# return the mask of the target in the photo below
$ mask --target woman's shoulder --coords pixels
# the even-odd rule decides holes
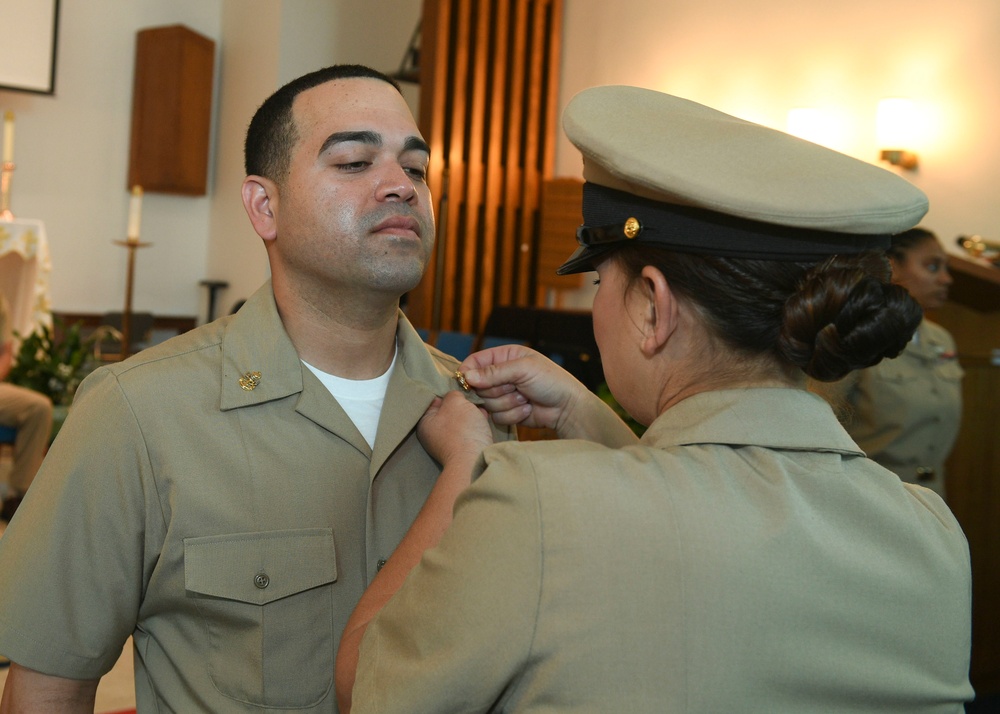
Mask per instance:
[[[484,455],[487,464],[502,461],[512,462],[521,461],[544,464],[551,461],[565,462],[570,461],[585,461],[594,459],[613,458],[614,452],[620,451],[595,442],[573,439],[554,439],[550,440],[522,441],[498,443],[487,449]]]
[[[578,485],[591,480],[607,481],[609,475],[628,475],[632,476],[657,474],[660,479],[664,473],[672,471],[670,463],[680,467],[685,458],[681,450],[667,450],[640,444],[616,448],[589,441],[568,439],[524,442],[509,442],[495,444],[485,451],[481,463],[482,473],[491,473],[502,479],[526,480],[535,484],[532,488],[546,484],[551,486],[563,481],[570,481]]]
[[[954,338],[946,328],[939,324],[925,318],[919,328],[928,342],[939,343],[954,348],[955,344]]]

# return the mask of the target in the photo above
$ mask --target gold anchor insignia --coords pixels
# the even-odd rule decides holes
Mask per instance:
[[[239,386],[246,391],[252,391],[257,387],[261,380],[261,373],[258,371],[244,373],[238,380]]]

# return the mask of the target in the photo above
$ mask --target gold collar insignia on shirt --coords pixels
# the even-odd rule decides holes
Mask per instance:
[[[238,380],[239,386],[246,391],[252,391],[257,387],[261,380],[261,374],[259,371],[245,372]]]

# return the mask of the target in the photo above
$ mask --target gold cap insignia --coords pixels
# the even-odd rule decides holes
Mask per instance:
[[[634,217],[630,217],[625,221],[624,228],[624,234],[627,239],[634,239],[639,234],[642,228],[641,223]]]

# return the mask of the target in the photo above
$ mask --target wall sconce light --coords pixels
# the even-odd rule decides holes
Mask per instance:
[[[878,143],[879,147],[893,147],[881,149],[880,159],[905,170],[915,170],[918,166],[918,155],[912,151],[916,121],[913,101],[906,99],[892,98],[880,100],[877,110],[876,124]]]

